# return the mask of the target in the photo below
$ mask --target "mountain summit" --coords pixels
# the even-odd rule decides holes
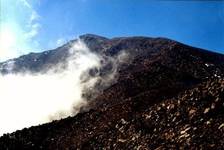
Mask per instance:
[[[224,149],[224,106],[224,55],[193,47],[171,40],[164,38],[134,37],[127,37],[107,38],[91,34],[87,34],[79,37],[87,46],[91,51],[104,58],[105,63],[98,71],[99,75],[103,80],[94,86],[97,91],[97,95],[92,96],[92,91],[85,91],[84,95],[88,101],[88,105],[83,108],[80,113],[75,116],[38,126],[33,127],[2,136],[0,139],[0,147],[4,149],[95,149],[204,149]],[[4,74],[27,71],[35,72],[39,72],[48,66],[55,65],[66,60],[69,55],[68,50],[74,40],[54,50],[47,51],[40,53],[33,53],[1,63],[0,64],[0,72]],[[115,79],[104,87],[101,83],[116,69]],[[112,64],[109,60],[116,60],[124,52],[128,58]],[[13,67],[9,70],[10,61],[14,63]],[[96,74],[96,71],[90,70],[89,74]]]

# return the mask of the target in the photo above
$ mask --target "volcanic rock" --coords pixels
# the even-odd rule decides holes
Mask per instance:
[[[116,80],[108,86],[103,88],[97,84],[95,88],[100,89],[102,88],[96,97],[89,97],[89,104],[85,110],[75,116],[38,126],[27,128],[10,134],[6,134],[0,137],[0,149],[7,149],[74,149],[158,149],[224,149],[224,55],[196,48],[171,40],[163,38],[133,37],[128,37],[114,38],[110,39],[95,35],[87,34],[80,37],[92,51],[100,55],[114,58],[119,55],[122,51],[126,53],[130,56],[130,61],[120,63],[117,67]],[[37,54],[29,54],[12,60],[17,64],[11,71],[17,71],[26,70],[39,71],[45,66],[49,64],[55,64],[59,61],[63,61],[67,56],[67,50],[69,43],[57,49]],[[8,73],[4,69],[5,62],[0,64],[3,73]],[[110,67],[105,67],[102,72],[106,71]],[[33,61],[34,56],[39,62]]]

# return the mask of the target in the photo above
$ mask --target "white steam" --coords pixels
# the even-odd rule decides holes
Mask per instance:
[[[20,74],[16,74],[0,75],[0,135],[4,133],[12,132],[19,129],[48,122],[52,119],[57,119],[72,115],[78,112],[78,107],[85,105],[86,101],[82,97],[82,92],[83,88],[87,86],[90,87],[94,85],[97,80],[97,78],[92,77],[92,78],[83,83],[81,80],[83,73],[92,68],[98,68],[100,64],[100,57],[93,53],[86,47],[84,43],[79,40],[71,47],[70,51],[71,55],[68,60],[67,68],[64,70],[59,69],[60,65],[47,71],[47,73],[43,74],[34,74],[30,73]],[[61,71],[56,72],[58,69]]]

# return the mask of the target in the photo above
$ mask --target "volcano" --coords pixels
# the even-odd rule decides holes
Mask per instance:
[[[105,58],[116,58],[124,51],[128,57],[116,65],[116,76],[112,82],[106,86],[101,84],[103,80],[94,86],[98,94],[94,94],[91,90],[86,91],[82,94],[88,101],[88,105],[83,107],[77,115],[45,124],[28,128],[8,134],[4,134],[0,139],[0,149],[16,149],[85,149],[158,149],[224,149],[224,55],[186,45],[173,40],[162,38],[136,37],[119,37],[111,39],[91,34],[87,34],[79,37],[88,47],[91,51]],[[32,53],[0,63],[0,70],[1,74],[17,73],[26,71],[33,72],[40,72],[49,66],[53,66],[66,60],[69,55],[68,49],[77,38],[56,49],[47,51],[40,53]],[[112,73],[114,68],[110,61],[105,61],[99,70],[89,70],[89,74],[94,77],[96,73],[103,78]],[[9,67],[12,62],[13,66]]]

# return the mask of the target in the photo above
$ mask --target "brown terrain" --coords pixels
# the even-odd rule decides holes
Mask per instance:
[[[92,96],[92,93],[84,92],[83,96],[89,100],[89,105],[82,109],[80,113],[75,116],[55,121],[42,125],[28,128],[9,134],[4,134],[0,139],[0,149],[29,149],[33,150],[38,149],[50,149],[54,150],[61,149],[134,149],[138,150],[151,149],[224,149],[224,55],[188,46],[175,41],[163,38],[131,37],[116,38],[110,39],[94,35],[88,34],[80,37],[92,51],[106,57],[116,58],[123,50],[128,54],[129,59],[116,65],[116,77],[113,82],[104,87],[101,83],[106,75],[110,74],[114,66],[108,61],[97,73],[103,78],[95,87],[97,90],[97,96]],[[17,72],[26,70],[35,71],[39,71],[50,64],[51,65],[64,60],[67,56],[69,43],[57,49],[40,53],[34,53],[14,59],[16,65],[10,72]],[[1,72],[4,74],[9,72],[4,65],[7,63],[0,63]],[[90,74],[95,75],[97,71],[90,71]],[[38,59],[39,61],[32,62],[33,58]]]

